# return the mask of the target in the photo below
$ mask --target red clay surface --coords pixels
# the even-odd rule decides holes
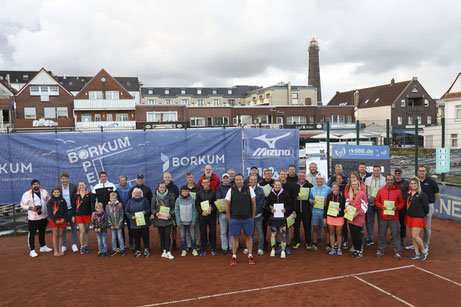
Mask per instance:
[[[97,240],[93,231],[90,236],[91,254],[82,255],[68,251],[64,257],[54,257],[50,252],[33,259],[28,256],[27,236],[1,238],[0,259],[3,273],[0,284],[1,304],[10,306],[27,305],[41,306],[58,303],[65,306],[87,305],[112,306],[138,306],[194,298],[228,292],[245,290],[305,281],[314,282],[207,298],[177,303],[184,306],[207,305],[238,305],[255,303],[266,306],[285,305],[299,306],[310,304],[335,306],[364,305],[404,305],[403,303],[358,280],[352,276],[324,281],[314,281],[320,279],[396,267],[415,265],[461,284],[461,224],[445,220],[433,219],[432,241],[429,258],[424,262],[408,260],[411,252],[403,251],[404,261],[394,260],[392,245],[386,245],[385,257],[375,258],[376,246],[366,247],[363,259],[352,259],[346,251],[342,257],[325,255],[323,248],[316,252],[309,252],[304,249],[294,251],[287,259],[270,258],[267,252],[264,256],[255,256],[256,266],[249,266],[244,255],[238,254],[239,264],[235,267],[229,266],[230,256],[211,256],[209,252],[206,257],[180,257],[180,251],[174,252],[175,260],[168,260],[160,257],[159,242],[156,229],[151,228],[151,257],[134,259],[132,251],[122,257],[118,255],[103,259],[97,258]],[[461,287],[415,268],[410,268],[360,275],[360,278],[415,306],[449,306],[459,302],[461,298]],[[47,244],[51,247],[51,235],[47,235]]]

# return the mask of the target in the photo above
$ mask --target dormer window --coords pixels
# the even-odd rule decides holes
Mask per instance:
[[[184,89],[181,90],[181,95],[185,95],[186,94],[186,90]]]
[[[216,95],[217,94],[217,90],[215,89],[213,89],[212,92],[213,95]]]
[[[170,93],[169,89],[165,89],[164,93],[166,94],[164,95],[169,95]]]

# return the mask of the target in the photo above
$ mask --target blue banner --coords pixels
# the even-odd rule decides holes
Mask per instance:
[[[371,160],[385,160],[390,158],[389,153],[389,146],[362,145],[354,145],[336,144],[332,144],[332,159],[348,159]]]
[[[440,195],[438,199],[434,205],[434,212],[433,216],[444,219],[448,219],[453,220],[457,222],[461,222],[461,187],[439,185],[439,190]]]
[[[290,164],[295,165],[297,170],[299,169],[299,130],[295,129],[268,129],[248,128],[244,130],[244,145],[245,177],[249,174],[250,168],[254,166],[258,167],[260,175],[265,168],[271,168],[275,179],[279,178],[278,172],[282,169],[287,169]]]
[[[42,188],[49,190],[60,182],[60,173],[65,172],[70,173],[70,180],[73,184],[83,179],[89,186],[94,186],[98,181],[98,176],[101,171],[107,171],[110,182],[117,184],[119,175],[126,175],[129,181],[134,184],[137,173],[143,173],[145,177],[145,184],[152,188],[162,179],[164,172],[170,172],[175,183],[179,186],[185,184],[185,174],[189,171],[193,172],[197,183],[206,164],[212,164],[214,173],[219,176],[231,167],[238,171],[242,169],[242,130],[238,128],[210,129],[167,130],[91,133],[27,134],[0,134],[0,204],[19,203],[23,193],[31,187],[30,182],[35,178],[40,180]]]

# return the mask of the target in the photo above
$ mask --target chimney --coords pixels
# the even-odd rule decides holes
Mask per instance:
[[[390,84],[390,86],[393,86],[395,84],[395,80],[396,79],[392,78]]]
[[[417,81],[417,77],[413,77],[412,79],[413,81]]]
[[[8,74],[6,74],[6,81],[8,86],[10,86],[10,75]]]
[[[359,92],[357,89],[354,93],[353,98],[354,106],[357,107],[359,106]]]

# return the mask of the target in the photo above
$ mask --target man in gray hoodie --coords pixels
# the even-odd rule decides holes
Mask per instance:
[[[368,204],[368,209],[366,213],[367,221],[367,237],[366,246],[374,245],[374,230],[375,214],[377,217],[378,223],[379,225],[380,214],[379,209],[375,205],[375,200],[378,190],[382,188],[386,185],[386,181],[385,177],[381,173],[381,167],[374,165],[373,168],[373,175],[365,179],[365,183],[367,192]]]

